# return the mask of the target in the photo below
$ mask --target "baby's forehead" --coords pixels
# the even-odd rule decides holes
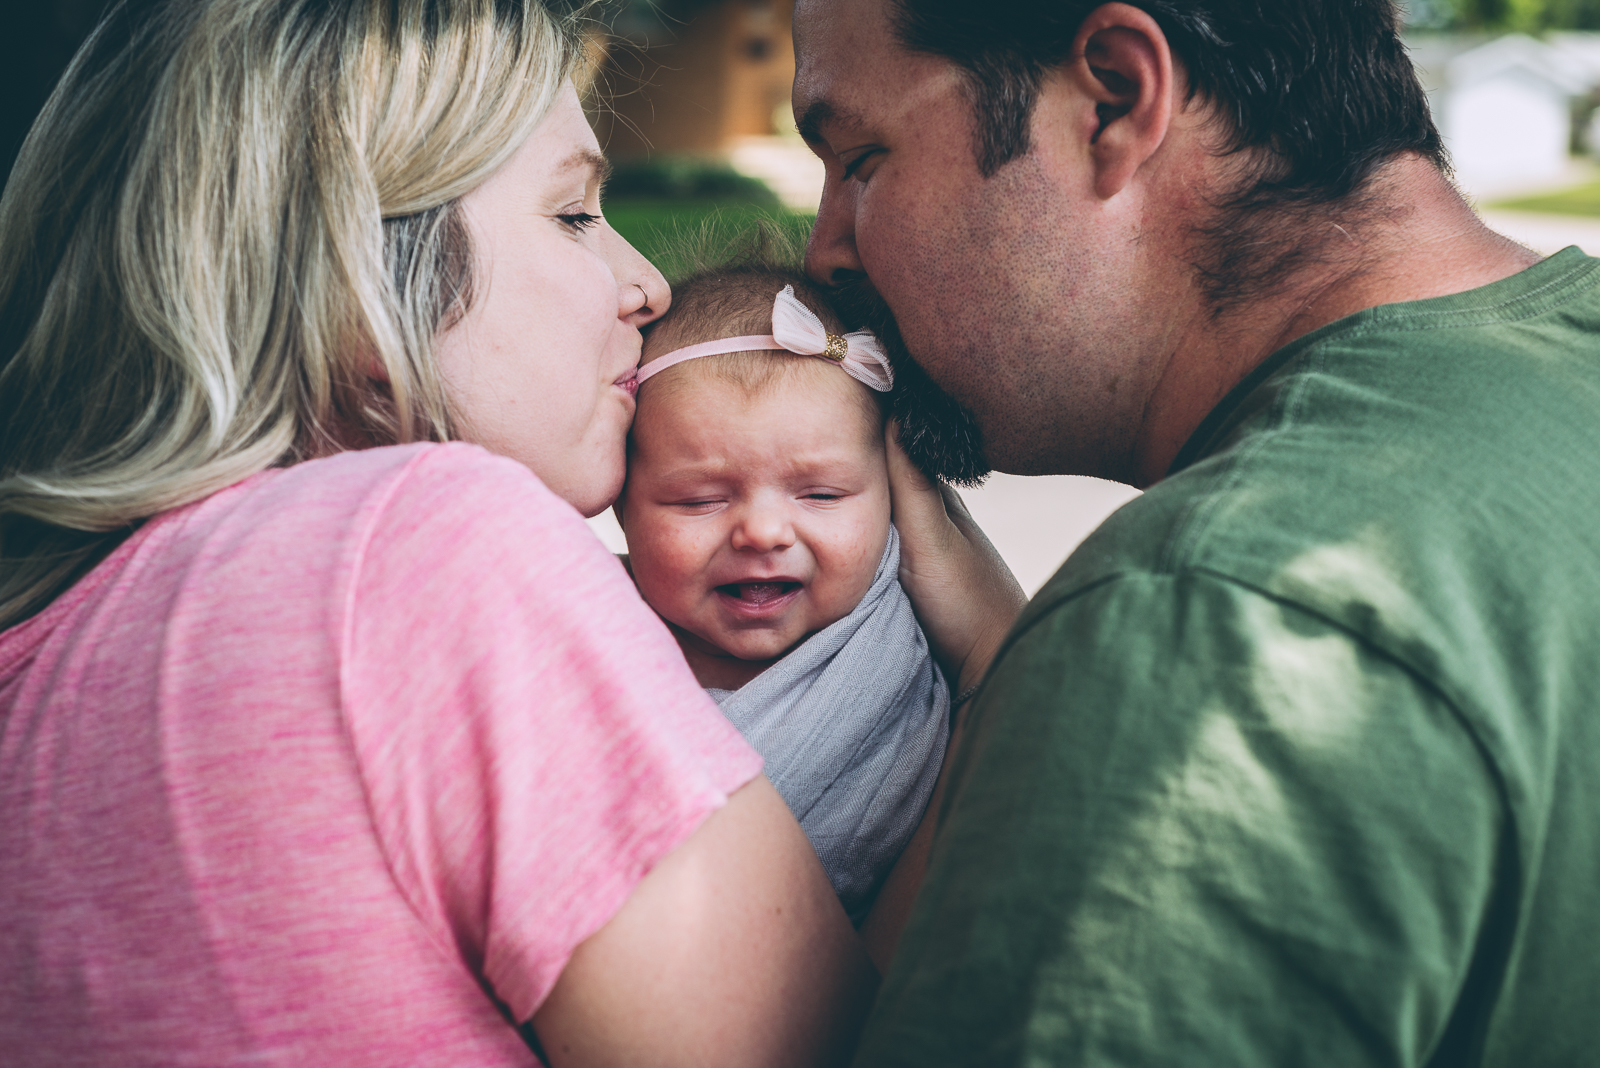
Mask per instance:
[[[643,336],[642,355],[644,362],[678,348],[724,338],[752,335],[766,335],[772,333],[772,301],[770,297],[763,300],[729,300],[721,302],[715,315],[696,314],[696,309],[686,307],[681,310],[673,308],[660,320],[651,325]]]
[[[641,387],[635,419],[635,439],[647,445],[656,437],[648,431],[661,429],[676,437],[689,432],[735,429],[757,437],[781,436],[790,426],[789,415],[799,422],[802,412],[813,422],[823,420],[834,430],[828,437],[836,445],[874,453],[881,443],[883,414],[875,395],[836,365],[826,360],[780,352],[742,354],[745,362],[772,361],[766,373],[758,376],[737,373],[746,368],[718,367],[719,357],[708,357],[679,364]]]

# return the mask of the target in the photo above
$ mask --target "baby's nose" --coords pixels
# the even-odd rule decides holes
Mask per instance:
[[[734,549],[762,552],[769,552],[784,548],[794,543],[793,527],[781,513],[764,509],[751,509],[743,514],[733,528],[731,541]]]

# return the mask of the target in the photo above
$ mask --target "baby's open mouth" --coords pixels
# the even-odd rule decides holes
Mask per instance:
[[[777,581],[779,582],[754,582],[725,584],[715,588],[727,596],[754,606],[760,606],[774,601],[799,588],[800,582]]]

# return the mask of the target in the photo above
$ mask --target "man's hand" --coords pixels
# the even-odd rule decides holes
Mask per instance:
[[[886,433],[894,521],[901,536],[900,577],[935,653],[959,695],[978,684],[1027,599],[1016,580],[952,487],[930,481],[909,459],[897,441],[898,427],[891,421]],[[923,819],[883,886],[860,933],[879,972],[886,972],[924,875],[938,811],[954,755],[961,745],[966,710],[957,708],[943,767]]]
[[[901,536],[900,577],[933,649],[958,694],[979,682],[1003,640],[1027,600],[1018,582],[951,487],[931,481],[912,463],[898,443],[898,426],[890,421],[886,434],[893,517]]]

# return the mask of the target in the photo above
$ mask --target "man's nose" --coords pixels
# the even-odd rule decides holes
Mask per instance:
[[[771,552],[786,548],[794,543],[795,537],[792,525],[781,511],[776,509],[755,507],[745,509],[738,518],[732,530],[731,546],[738,551]]]
[[[864,273],[857,251],[855,237],[855,220],[858,183],[830,174],[824,186],[817,217],[806,246],[805,267],[807,274],[821,285],[829,286],[841,284]]]

